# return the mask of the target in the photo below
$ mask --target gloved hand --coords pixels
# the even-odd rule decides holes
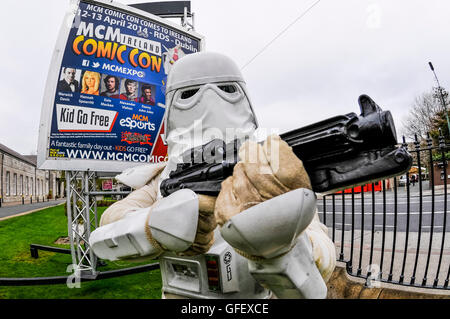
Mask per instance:
[[[196,237],[194,242],[189,249],[185,251],[177,254],[183,256],[191,256],[206,253],[214,242],[214,230],[217,225],[214,214],[214,210],[216,199],[216,197],[204,195],[198,195],[199,201],[199,214]]]
[[[222,188],[216,200],[215,213],[217,223],[222,226],[235,215],[259,203],[298,188],[312,189],[309,177],[305,170],[302,162],[293,152],[291,147],[277,135],[270,135],[262,146],[256,142],[248,141],[242,145],[239,151],[240,160],[234,169],[233,175],[227,178],[222,184]],[[320,272],[325,281],[327,281],[335,267],[336,258],[334,245],[328,236],[326,226],[321,223],[316,212],[314,219],[305,231],[313,246],[313,257]]]
[[[232,176],[228,177],[222,184],[222,188],[217,199],[215,209],[215,214],[217,222],[221,226],[235,215],[250,207],[279,195],[298,188],[303,188],[312,189],[309,177],[306,172],[302,162],[293,152],[291,147],[277,135],[271,135],[266,140],[262,146],[254,141],[248,141],[243,144],[239,150],[239,156],[240,160],[236,165]]]

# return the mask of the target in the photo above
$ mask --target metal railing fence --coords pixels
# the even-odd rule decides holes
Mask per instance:
[[[448,181],[450,173],[448,169],[449,147],[441,134],[438,138],[438,143],[434,143],[429,135],[421,142],[417,137],[408,145],[403,137],[403,145],[413,155],[414,161],[413,166],[419,180],[413,179],[411,171],[403,178],[398,177],[324,196],[318,200],[319,215],[322,222],[328,226],[331,237],[336,246],[337,260],[346,263],[346,268],[349,275],[366,279],[366,286],[372,286],[381,282],[426,288],[449,289],[450,259],[450,226],[447,222],[448,212]]]

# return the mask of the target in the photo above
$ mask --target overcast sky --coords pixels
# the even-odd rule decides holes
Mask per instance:
[[[368,94],[384,109],[389,109],[393,114],[398,133],[401,133],[401,124],[416,96],[431,89],[435,84],[433,75],[428,66],[428,61],[432,61],[442,86],[450,89],[450,1],[386,0],[382,1],[366,0],[322,0],[280,36],[275,38],[317,0],[262,1],[212,0],[192,0],[196,31],[206,37],[206,50],[221,52],[231,57],[242,69],[261,127],[276,128],[283,132],[336,115],[360,111],[356,100],[360,94]],[[39,122],[45,83],[58,32],[70,0],[2,0],[3,8],[0,12],[0,26],[2,42],[0,54],[0,94],[2,101],[0,117],[0,142],[22,154],[36,154]],[[248,64],[265,46],[276,38],[271,45]],[[125,4],[150,1],[135,1],[119,0]]]

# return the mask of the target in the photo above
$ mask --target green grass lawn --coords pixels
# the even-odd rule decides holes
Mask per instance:
[[[31,258],[29,244],[38,244],[66,248],[70,248],[70,245],[58,245],[54,243],[59,237],[67,237],[67,219],[62,205],[42,210],[31,214],[0,221],[0,277],[36,277],[67,276],[71,274],[65,271],[72,262],[71,256],[67,254],[39,251],[39,259]],[[161,279],[159,269],[137,274],[89,282],[80,282],[81,288],[68,288],[65,284],[34,286],[0,286],[0,299],[35,298],[90,298],[153,299],[159,299],[161,295]],[[114,262],[107,261],[105,266],[98,267],[97,271],[104,271],[141,265],[146,263]],[[105,207],[99,207],[98,211],[99,215],[104,211]]]

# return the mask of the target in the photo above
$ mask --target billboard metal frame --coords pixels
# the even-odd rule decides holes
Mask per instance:
[[[195,30],[194,21],[194,14],[191,10],[190,5],[190,1],[162,1],[160,2],[154,2],[144,3],[130,4],[130,6],[143,10],[164,18],[181,18],[181,25],[189,30]],[[154,10],[154,12],[151,11]]]
[[[85,171],[66,171],[67,202],[68,234],[70,241],[72,259],[72,263],[75,267],[76,274],[84,277],[88,277],[94,279],[97,274],[96,268],[97,258],[90,246],[89,239],[91,231],[98,227],[98,219],[97,212],[96,197],[89,194],[96,191],[96,176],[95,172]]]
[[[64,170],[66,179],[68,234],[70,241],[70,248],[75,275],[85,279],[94,279],[98,276],[97,265],[97,258],[89,244],[90,233],[98,226],[98,220],[96,200],[96,195],[113,194],[125,195],[123,191],[100,192],[96,190],[96,178],[98,173],[118,173],[129,167],[145,164],[134,162],[106,161],[83,159],[49,158],[48,154],[50,139],[51,122],[60,67],[62,62],[67,40],[81,0],[71,0],[69,9],[65,16],[52,57],[45,89],[39,129],[38,152],[37,162],[40,169]],[[83,2],[90,3],[132,14],[144,19],[148,19],[196,39],[199,43],[199,51],[204,50],[204,37],[192,31],[193,23],[186,22],[189,16],[185,10],[184,15],[181,19],[182,26],[176,24],[165,19],[138,9],[108,0],[83,0]]]

